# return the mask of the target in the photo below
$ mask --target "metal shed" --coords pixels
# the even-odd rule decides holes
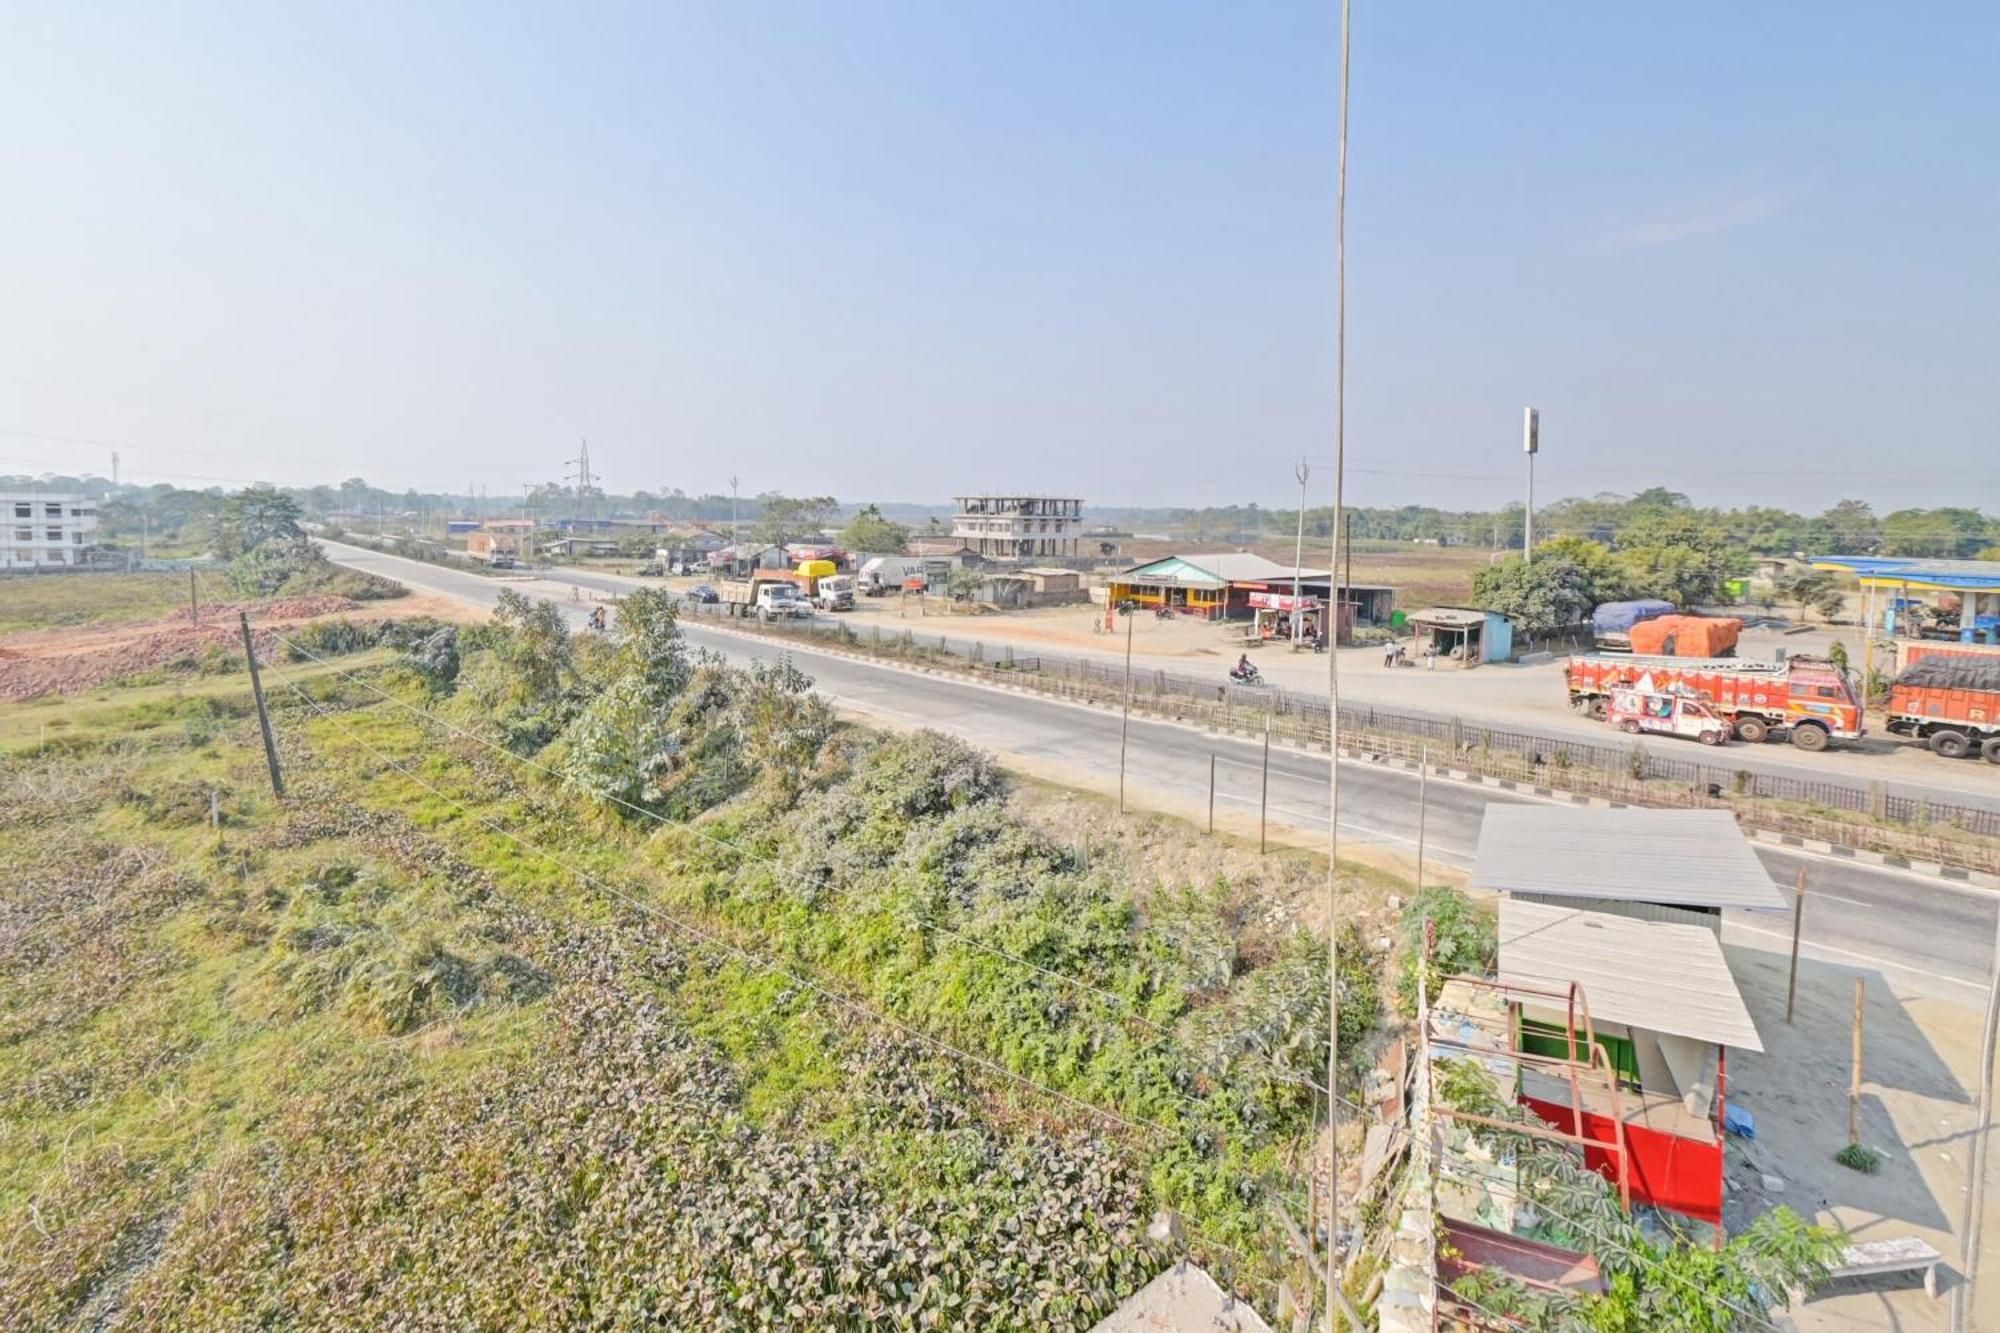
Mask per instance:
[[[1713,913],[1725,908],[1784,911],[1789,905],[1728,811],[1608,809],[1556,806],[1493,804],[1485,810],[1470,883],[1475,888],[1542,899],[1590,900],[1591,907],[1654,904]]]

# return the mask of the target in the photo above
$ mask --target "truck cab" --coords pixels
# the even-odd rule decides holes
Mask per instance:
[[[821,609],[830,611],[851,610],[855,604],[855,592],[854,579],[847,575],[832,575],[819,578],[811,601]]]
[[[759,585],[756,593],[755,606],[760,615],[788,617],[808,617],[812,615],[812,605],[800,595],[796,585],[784,582],[767,582]]]

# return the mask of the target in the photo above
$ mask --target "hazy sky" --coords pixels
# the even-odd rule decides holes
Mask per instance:
[[[339,481],[502,491],[557,477],[583,435],[610,487],[828,491],[847,499],[930,499],[988,486],[1068,491],[1102,503],[1284,502],[1295,455],[1332,452],[1336,3],[762,3],[455,7],[421,4],[0,6],[0,470],[107,468],[115,444],[129,479]],[[1840,497],[2000,507],[2000,23],[1994,5],[1361,3],[1356,4],[1350,193],[1349,495],[1357,502],[1496,503],[1519,493],[1521,405],[1543,409],[1542,497],[1667,483],[1706,499],[1817,507]]]

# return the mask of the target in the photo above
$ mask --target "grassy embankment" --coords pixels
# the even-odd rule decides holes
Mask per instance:
[[[295,665],[275,673],[362,706],[326,719],[287,703],[280,719],[295,799],[272,804],[242,697],[217,679],[192,701],[110,695],[59,742],[0,760],[0,855],[28,872],[0,889],[21,929],[0,953],[0,1301],[32,1325],[127,1320],[193,1328],[246,1319],[380,1323],[421,1310],[476,1323],[642,1318],[721,1325],[777,1316],[841,1326],[877,1321],[1046,1327],[1088,1323],[1153,1268],[1133,1239],[1153,1206],[1173,1205],[1229,1244],[1263,1251],[1307,1126],[1306,1099],[1286,1071],[1313,1068],[1324,964],[1259,923],[1246,886],[1157,887],[1143,908],[1114,865],[1084,869],[1053,839],[1010,815],[1007,784],[979,758],[945,741],[835,736],[801,789],[772,785],[732,729],[771,701],[715,674],[695,681],[714,711],[687,719],[687,743],[742,754],[693,830],[625,820]],[[965,1061],[801,986],[790,971],[976,1057]],[[776,961],[776,971],[681,931],[664,913]],[[1100,989],[1086,991],[964,942],[974,939]],[[1349,994],[1365,1030],[1373,979],[1357,974]],[[223,792],[224,828],[207,828],[208,791]],[[401,673],[378,674],[412,700],[423,697]],[[551,850],[595,885],[513,840]],[[197,727],[175,709],[215,708]]]
[[[15,575],[0,578],[0,636],[31,630],[123,624],[167,616],[188,606],[188,579],[184,573],[70,573]]]

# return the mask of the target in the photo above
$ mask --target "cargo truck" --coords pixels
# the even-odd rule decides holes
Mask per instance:
[[[1919,739],[1941,757],[1958,758],[1977,753],[1993,764],[2000,764],[2000,654],[1929,653],[1906,667],[1893,679],[1886,726],[1891,733]]]
[[[1617,689],[1693,693],[1706,700],[1744,742],[1760,743],[1782,729],[1796,747],[1809,751],[1824,750],[1832,739],[1857,740],[1865,733],[1862,705],[1850,679],[1829,660],[1802,656],[1775,663],[1638,655],[1574,655],[1567,661],[1566,680],[1571,706],[1601,720],[1607,716],[1612,692]]]
[[[811,606],[801,594],[794,576],[788,571],[761,571],[749,578],[722,581],[718,584],[719,600],[733,617],[751,615],[792,617],[811,616]]]

